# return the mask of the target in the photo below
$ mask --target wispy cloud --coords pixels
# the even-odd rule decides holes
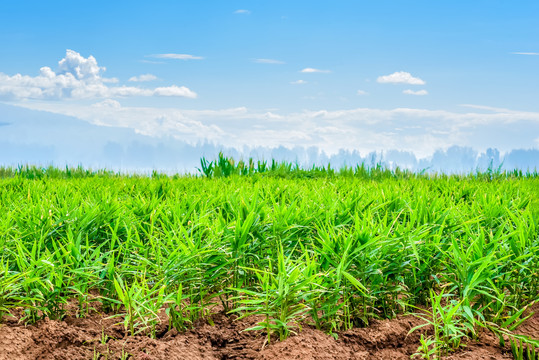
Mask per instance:
[[[142,75],[130,77],[128,81],[133,82],[146,82],[156,80],[157,78],[155,75],[151,74],[142,74]]]
[[[367,92],[363,90],[357,90],[357,95],[364,96],[364,95],[368,95],[368,92]]]
[[[187,60],[201,60],[205,58],[201,56],[197,56],[189,54],[188,54],[166,53],[168,54],[157,54],[149,55],[149,57],[164,59]]]
[[[506,108],[502,108],[490,106],[481,105],[473,104],[460,104],[459,106],[491,112],[499,114],[512,114],[517,120],[519,117],[526,118],[534,118],[539,124],[539,118],[538,113],[526,111],[511,110]]]
[[[101,78],[104,83],[119,83],[119,79],[114,77],[115,78]]]
[[[539,56],[539,53],[535,52],[513,52],[510,54],[523,55],[528,55],[535,56]]]
[[[121,108],[121,105],[119,101],[111,99],[106,99],[102,101],[94,104],[92,106],[95,108],[106,108],[117,109]]]
[[[405,84],[414,85],[423,85],[427,83],[423,80],[413,76],[408,72],[400,71],[392,74],[378,77],[376,82],[380,83]]]
[[[300,85],[305,84],[308,82],[304,80],[299,79],[301,80],[298,80],[290,82],[290,84],[296,85]]]
[[[328,70],[324,70],[313,68],[305,68],[300,71],[300,72],[305,73],[329,73],[332,71]]]
[[[184,86],[179,87],[175,85],[171,85],[173,86],[163,87],[159,87],[154,89],[152,95],[165,96],[172,96],[172,97],[176,96],[181,97],[196,98],[197,94],[186,87]]]
[[[239,9],[233,12],[236,14],[247,14],[245,15],[251,14],[251,11],[246,9]]]
[[[259,58],[254,60],[255,63],[268,64],[285,64],[285,62],[283,61],[272,59]]]
[[[475,109],[488,111],[501,113],[505,112],[506,113],[511,111],[511,110],[503,108],[494,107],[490,106],[473,104],[460,104],[459,106]]]
[[[160,61],[156,61],[152,60],[142,59],[143,60],[139,60],[139,62],[151,64],[163,64],[166,62]]]
[[[66,50],[66,55],[58,64],[58,69],[54,72],[49,66],[41,67],[39,76],[33,76],[18,74],[11,76],[0,73],[0,98],[15,99],[81,99],[138,96],[174,96],[192,98],[196,98],[197,94],[186,87],[173,85],[172,86],[149,89],[131,86],[111,86],[107,84],[119,82],[116,78],[106,78],[101,75],[106,69],[98,65],[97,61],[92,55],[87,58],[72,50]]]
[[[412,95],[421,96],[428,95],[428,91],[426,90],[420,90],[416,91],[409,89],[403,91],[403,94]]]
[[[336,153],[341,149],[354,149],[366,154],[372,150],[395,149],[410,151],[422,157],[431,155],[437,149],[456,145],[484,149],[496,146],[499,150],[535,146],[539,127],[539,113],[528,113],[517,111],[490,113],[474,111],[464,112],[411,108],[395,108],[391,109],[369,108],[291,112],[276,112],[265,109],[259,111],[243,107],[218,110],[186,110],[175,108],[121,106],[116,100],[106,100],[94,105],[83,105],[70,102],[42,102],[25,101],[17,104],[25,107],[73,116],[98,125],[128,127],[139,133],[159,138],[171,137],[194,143],[199,143],[208,140],[227,147],[274,147],[284,146],[290,148],[316,146],[328,153]],[[520,136],[506,136],[515,132]],[[523,133],[518,129],[530,129]]]

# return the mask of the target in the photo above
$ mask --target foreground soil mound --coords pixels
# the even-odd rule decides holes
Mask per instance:
[[[6,322],[0,326],[0,360],[47,359],[162,359],[170,360],[191,359],[307,359],[410,359],[419,345],[419,332],[408,335],[409,330],[421,322],[413,316],[400,316],[395,319],[381,321],[373,320],[368,328],[359,328],[339,333],[338,339],[305,325],[299,334],[280,342],[276,341],[266,344],[266,337],[259,332],[241,331],[257,322],[254,318],[235,321],[221,312],[212,316],[213,324],[199,324],[193,329],[181,334],[174,330],[169,330],[165,318],[158,330],[156,340],[145,336],[126,336],[122,326],[116,324],[118,319],[108,319],[106,315],[96,313],[86,318],[67,317],[62,321],[43,320],[32,326],[19,325],[16,317],[8,317]],[[512,359],[510,350],[499,348],[497,338],[488,334],[483,334],[480,342],[471,343],[461,350],[451,355],[447,359]],[[536,312],[529,320],[520,327],[519,332],[539,339],[539,316]]]

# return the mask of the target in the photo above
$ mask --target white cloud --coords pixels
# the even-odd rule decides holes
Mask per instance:
[[[363,96],[364,95],[368,95],[368,92],[367,92],[363,90],[357,90],[357,95]]]
[[[102,78],[101,80],[105,83],[119,83],[119,79],[117,78]]]
[[[511,112],[512,110],[501,108],[489,106],[472,104],[460,104],[460,106],[465,107],[482,110],[488,111],[501,113],[502,112]]]
[[[271,59],[266,59],[260,58],[262,59],[256,59],[253,61],[257,63],[268,64],[285,64],[285,62],[279,60]]]
[[[304,80],[299,79],[301,80],[293,81],[290,83],[294,85],[300,85],[305,84],[308,82]]]
[[[374,150],[395,149],[411,151],[420,157],[429,156],[437,149],[455,145],[473,147],[479,150],[494,146],[501,150],[535,146],[539,127],[539,113],[517,111],[511,110],[487,113],[481,111],[457,112],[411,108],[380,109],[374,108],[365,108],[292,112],[288,113],[265,109],[258,111],[243,107],[217,110],[185,110],[173,108],[127,107],[110,98],[93,105],[82,105],[69,102],[45,102],[31,101],[19,102],[19,106],[58,113],[76,117],[98,125],[132,128],[138,133],[156,137],[171,137],[194,143],[208,140],[224,146],[237,148],[262,146],[269,147],[316,146],[330,154],[336,153],[341,149],[357,150],[364,154]],[[530,129],[523,133],[521,129]]]
[[[245,14],[247,15],[251,13],[251,11],[249,10],[243,9],[239,9],[233,12],[236,14]]]
[[[106,84],[119,82],[116,78],[106,78],[101,75],[106,69],[98,65],[96,59],[92,56],[85,58],[75,51],[67,50],[66,55],[58,64],[58,71],[54,71],[49,67],[42,67],[38,76],[33,76],[17,74],[12,76],[0,73],[0,97],[16,99],[63,99],[72,98],[76,99],[121,97],[130,96],[178,96],[192,98],[196,98],[197,94],[185,87],[172,86],[153,89],[147,89],[130,86],[110,86]]]
[[[519,119],[536,119],[539,123],[539,118],[537,117],[538,113],[533,112],[519,111],[489,106],[470,104],[462,104],[459,106],[465,107],[482,110],[495,113],[496,114],[501,115],[503,114],[507,116],[511,116],[513,120],[509,119],[508,121],[516,121]]]
[[[408,89],[403,91],[403,94],[412,95],[421,96],[428,95],[428,91],[426,90],[420,90],[416,91]]]
[[[183,54],[169,53],[167,54],[160,54],[148,55],[151,57],[163,59],[167,59],[186,60],[201,60],[205,58],[201,56],[197,56],[189,54]]]
[[[166,63],[162,61],[157,61],[151,60],[141,59],[143,60],[138,60],[143,63],[154,64],[162,64]]]
[[[179,87],[175,85],[171,85],[173,86],[165,87],[160,87],[156,88],[153,92],[154,95],[165,96],[175,96],[192,98],[196,98],[197,96],[198,95],[186,87],[183,86]]]
[[[322,70],[314,68],[305,68],[300,71],[303,73],[329,73],[332,71],[328,70]]]
[[[128,81],[133,82],[146,82],[156,80],[157,78],[155,75],[151,74],[142,74],[142,75],[130,77]]]
[[[122,86],[120,87],[116,87],[111,89],[107,92],[106,96],[116,97],[117,96],[121,97],[138,96],[150,96],[154,95],[154,90],[149,89],[145,89],[137,87],[126,86]]]
[[[85,58],[75,51],[67,49],[66,52],[66,57],[59,61],[58,66],[58,74],[64,74],[75,75],[76,78],[80,80],[84,79],[89,80],[96,80],[100,79],[100,73],[107,69],[104,67],[99,67],[95,58],[91,55],[87,58]],[[52,78],[56,74],[49,68],[42,68],[42,75]]]
[[[539,53],[535,52],[513,52],[510,54],[524,55],[539,56]]]
[[[427,83],[424,80],[414,77],[408,72],[400,71],[401,72],[396,72],[392,74],[378,77],[377,80],[378,83],[408,84],[411,85],[423,85]]]
[[[106,99],[98,103],[93,104],[92,106],[98,108],[108,108],[117,109],[121,108],[121,103],[116,100],[110,99]]]

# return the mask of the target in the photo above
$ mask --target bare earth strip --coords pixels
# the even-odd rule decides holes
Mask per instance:
[[[53,359],[120,359],[123,353],[131,359],[162,359],[167,360],[194,359],[278,359],[282,360],[295,359],[409,359],[419,345],[419,332],[408,335],[409,329],[421,323],[416,317],[409,315],[381,321],[373,320],[368,328],[356,328],[340,333],[337,340],[323,332],[306,325],[298,336],[292,336],[281,342],[273,341],[268,346],[262,333],[241,331],[257,322],[256,317],[235,321],[221,312],[212,316],[214,324],[200,323],[193,329],[181,334],[174,330],[169,331],[165,317],[159,327],[156,340],[145,336],[125,336],[122,325],[116,325],[118,319],[107,319],[107,315],[96,312],[85,318],[69,316],[62,321],[43,320],[32,326],[19,325],[16,317],[8,317],[6,323],[0,327],[0,360]],[[500,348],[496,337],[485,333],[478,342],[472,342],[456,353],[450,355],[447,359],[512,359],[509,349]],[[539,339],[539,315],[536,313],[520,327],[518,332]],[[533,310],[539,310],[537,305]]]

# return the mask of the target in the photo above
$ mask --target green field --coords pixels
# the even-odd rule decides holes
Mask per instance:
[[[216,307],[238,316],[262,315],[258,327],[271,341],[282,340],[308,323],[334,336],[344,329],[367,326],[372,318],[392,318],[397,314],[422,310],[422,316],[434,325],[434,333],[424,340],[428,348],[443,352],[458,347],[465,338],[474,338],[483,327],[499,336],[538,345],[536,340],[517,336],[513,331],[527,314],[525,308],[539,298],[539,177],[535,174],[478,173],[465,176],[430,176],[361,167],[336,171],[324,167],[304,170],[285,164],[269,165],[266,171],[250,171],[248,165],[213,166],[205,162],[202,170],[208,177],[154,175],[149,177],[85,171],[81,169],[4,169],[0,170],[0,320],[16,309],[24,309],[23,322],[32,323],[44,317],[59,319],[65,316],[67,302],[76,302],[78,316],[85,316],[97,300],[124,325],[127,333],[154,335],[160,309],[166,309],[171,327],[183,332],[211,314]]]

